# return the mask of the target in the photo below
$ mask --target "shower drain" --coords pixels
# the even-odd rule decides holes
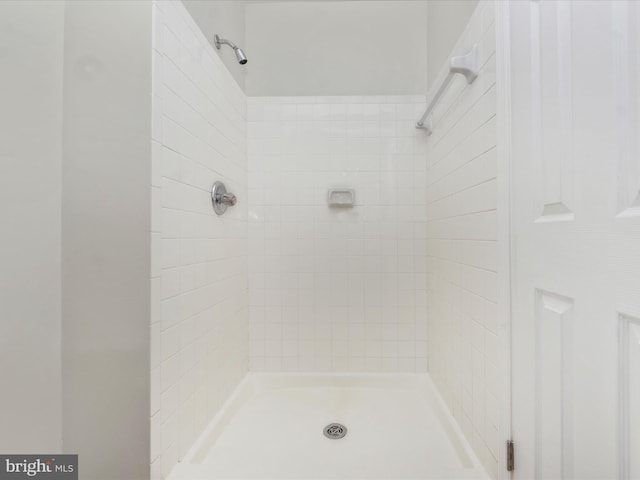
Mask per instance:
[[[347,433],[347,429],[344,425],[337,423],[331,423],[324,428],[323,432],[326,437],[330,439],[340,439],[344,437]]]

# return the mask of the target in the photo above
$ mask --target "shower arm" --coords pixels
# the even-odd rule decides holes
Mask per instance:
[[[220,38],[216,33],[214,36],[214,44],[217,49],[221,49],[221,45],[229,45],[233,50],[239,63],[243,65],[247,63],[247,59],[246,55],[243,50],[230,41],[229,40]]]
[[[234,43],[226,39],[220,38],[216,33],[214,36],[214,43],[217,49],[220,49],[223,44],[229,45],[233,50],[237,50],[238,48]]]

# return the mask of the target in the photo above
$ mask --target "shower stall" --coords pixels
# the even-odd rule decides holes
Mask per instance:
[[[146,0],[134,2],[0,1],[0,63],[8,113],[0,129],[1,204],[8,206],[3,255],[0,363],[6,388],[1,412],[0,454],[78,453],[81,478],[186,480],[247,478],[374,479],[640,478],[637,451],[640,447],[640,326],[639,119],[640,7],[632,1],[253,1]]]
[[[152,434],[159,433],[152,461],[167,478],[487,478],[483,464],[497,465],[498,391],[485,389],[484,380],[476,377],[475,403],[493,401],[495,416],[485,421],[465,408],[465,417],[475,419],[476,451],[464,437],[462,421],[457,424],[427,373],[429,361],[437,367],[457,346],[457,340],[433,325],[434,347],[430,352],[427,317],[441,309],[442,292],[428,289],[428,264],[437,275],[451,229],[437,230],[428,223],[448,215],[437,203],[462,188],[430,190],[430,183],[452,174],[448,167],[431,176],[430,153],[436,166],[450,135],[463,135],[456,127],[466,110],[474,112],[472,129],[483,141],[466,152],[465,161],[478,157],[482,166],[467,180],[469,189],[481,184],[482,202],[472,208],[483,218],[495,216],[495,118],[493,4],[481,3],[460,32],[455,54],[476,45],[478,80],[471,85],[456,78],[433,112],[441,121],[431,136],[414,126],[427,105],[425,95],[410,94],[413,84],[425,85],[427,2],[256,3],[245,6],[246,46],[245,94],[210,45],[211,40],[189,15],[189,3],[159,2],[153,4],[158,41],[154,43],[153,114],[162,127],[152,139],[158,157],[153,190],[160,199],[156,239],[162,255],[156,277],[161,287],[158,300],[160,349],[158,358],[159,382],[150,386],[160,400],[152,418]],[[496,284],[495,233],[488,227],[483,236],[457,237],[461,250],[482,249],[464,265],[482,278],[482,292],[465,286],[481,304],[498,301],[490,286]],[[368,94],[357,71],[381,75],[373,69],[407,59],[414,61],[407,70],[419,78],[399,78],[395,85]],[[220,217],[212,216],[208,190],[217,173],[239,202]],[[347,36],[365,35],[378,22],[396,42],[380,37],[374,47],[346,43]],[[343,75],[326,67],[336,60],[322,58],[323,50],[354,65]],[[449,368],[432,370],[437,387],[450,388]],[[485,324],[474,318],[483,335],[479,361],[482,365],[497,354],[484,350]],[[200,305],[185,313],[184,301],[201,296]],[[486,332],[497,339],[497,313]],[[309,25],[318,30],[333,29],[333,38],[321,37]],[[462,401],[447,391],[450,408]],[[465,394],[472,395],[472,383],[464,384]],[[458,111],[441,119],[453,104]],[[461,376],[473,363],[459,365]],[[397,42],[409,47],[398,54]]]

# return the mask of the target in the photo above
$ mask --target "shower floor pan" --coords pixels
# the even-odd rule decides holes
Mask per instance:
[[[169,480],[240,479],[484,479],[488,478],[435,389],[428,375],[388,375],[260,374],[250,373],[243,381],[182,462],[177,465],[169,476]],[[339,423],[348,429],[346,435],[338,439],[325,437],[324,428],[333,423]]]

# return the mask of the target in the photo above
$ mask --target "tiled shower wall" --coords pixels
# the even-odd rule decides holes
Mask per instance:
[[[154,1],[153,56],[152,232],[151,414],[151,446],[152,478],[164,478],[184,454],[246,372],[248,367],[247,219],[246,98],[180,1]],[[237,195],[239,203],[220,218],[212,211],[210,189],[215,180],[223,180],[229,190]]]
[[[427,158],[427,201],[429,340],[429,370],[434,381],[470,443],[492,477],[497,478],[498,440],[498,387],[497,228],[495,42],[493,2],[481,1],[454,51],[455,55],[465,54],[474,42],[479,44],[481,70],[475,82],[467,87],[462,78],[458,78],[443,99],[435,113],[435,129],[428,143]],[[447,73],[443,68],[440,79]]]
[[[397,96],[391,97],[258,97],[248,98],[250,366],[255,371],[319,371],[426,372],[426,182],[425,171],[426,137],[413,127],[424,108],[424,97]],[[356,206],[352,208],[329,208],[326,197],[330,187],[347,187],[355,189]]]

